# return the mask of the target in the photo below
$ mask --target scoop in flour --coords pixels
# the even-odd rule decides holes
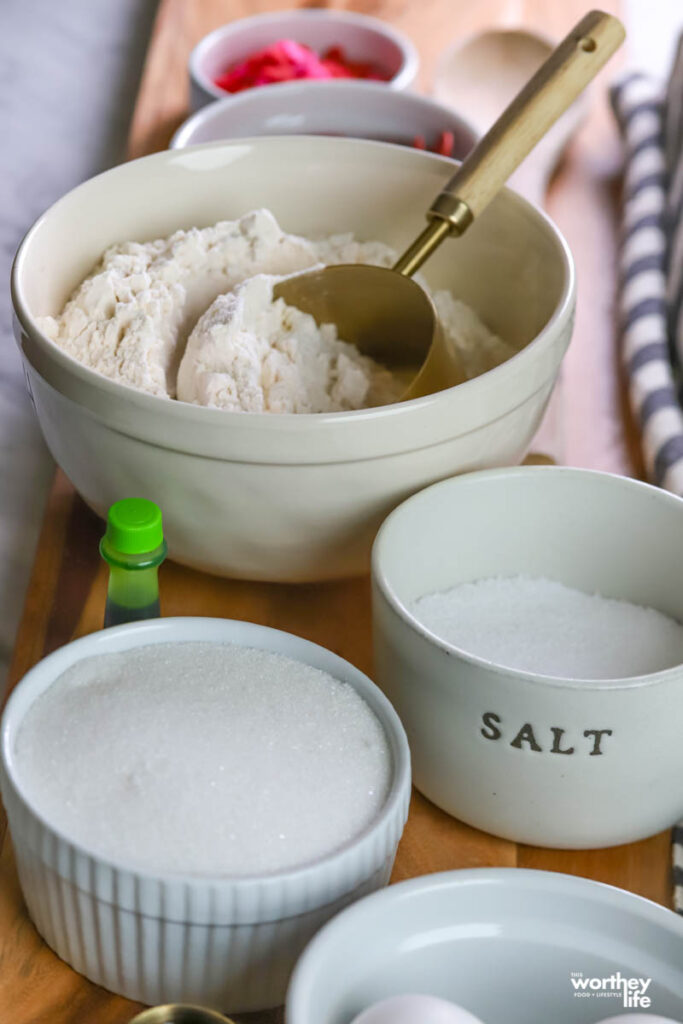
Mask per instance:
[[[334,412],[383,405],[399,400],[406,387],[405,380],[359,352],[356,347],[340,339],[334,324],[318,325],[313,317],[279,299],[273,300],[273,287],[278,278],[260,274],[244,282],[228,294],[219,296],[199,320],[189,338],[178,376],[178,398],[184,401],[235,411],[285,413]]]

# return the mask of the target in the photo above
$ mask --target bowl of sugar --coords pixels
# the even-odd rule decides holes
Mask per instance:
[[[9,699],[2,722],[1,785],[27,908],[40,934],[62,959],[97,984],[140,1002],[201,1004],[228,1013],[281,1005],[295,960],[315,931],[341,908],[387,883],[407,813],[410,790],[410,760],[405,734],[390,703],[364,674],[337,656],[298,637],[245,622],[202,618],[170,618],[116,627],[72,642],[43,660],[26,675]]]
[[[561,848],[592,848],[631,842],[659,832],[683,816],[683,746],[679,740],[683,697],[683,500],[646,484],[604,473],[560,467],[521,467],[480,472],[437,483],[404,502],[384,521],[373,550],[374,677],[395,706],[409,734],[415,785],[441,808],[475,827],[515,841]]]

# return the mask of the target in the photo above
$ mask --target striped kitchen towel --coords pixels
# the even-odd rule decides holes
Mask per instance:
[[[677,276],[679,280],[678,292],[682,291],[681,253],[669,271],[669,255],[674,253],[673,241],[683,250],[683,230],[671,230],[680,218],[674,207],[674,190],[669,191],[669,180],[683,185],[683,161],[678,160],[680,146],[677,119],[672,117],[667,133],[665,91],[659,82],[643,75],[631,74],[612,89],[612,103],[623,133],[625,153],[619,307],[622,355],[628,377],[630,404],[640,427],[646,468],[651,481],[683,496],[683,417],[678,386],[679,360],[673,326],[675,304],[668,301]],[[669,160],[675,172],[671,180]],[[683,329],[680,348],[683,356]]]
[[[645,75],[629,74],[611,90],[612,103],[624,140],[625,152],[619,304],[622,355],[627,374],[630,403],[640,427],[646,468],[651,481],[683,497],[683,395],[681,373],[683,362],[683,36],[667,87]],[[673,832],[674,907],[683,914],[683,821]]]
[[[674,883],[674,904],[675,908],[679,913],[683,914],[683,824],[679,824],[674,830],[673,839],[673,861]]]

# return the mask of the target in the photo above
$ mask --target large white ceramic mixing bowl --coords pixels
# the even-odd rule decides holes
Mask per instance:
[[[400,249],[421,229],[428,204],[452,172],[452,161],[409,148],[362,140],[318,137],[260,137],[161,153],[117,167],[79,186],[50,208],[30,230],[18,252],[11,278],[17,337],[40,424],[50,450],[88,504],[101,515],[113,501],[134,494],[161,504],[172,558],[204,570],[254,579],[304,581],[354,575],[368,569],[371,542],[382,519],[401,500],[429,483],[467,470],[515,463],[522,457],[539,423],[570,338],[575,298],[574,274],[570,252],[558,231],[544,215],[511,192],[503,192],[461,240],[444,244],[427,266],[425,276],[433,286],[447,287],[476,309],[489,326],[520,349],[511,360],[474,380],[430,396],[377,409],[320,415],[286,415],[231,413],[158,398],[114,382],[79,364],[49,340],[35,318],[60,311],[69,295],[111,243],[162,237],[179,228],[209,225],[259,207],[269,207],[286,230],[312,236],[351,230],[361,239],[380,239]]]

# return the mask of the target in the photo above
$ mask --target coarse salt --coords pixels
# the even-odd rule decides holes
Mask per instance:
[[[616,680],[652,673],[683,663],[683,625],[658,611],[629,602],[586,593],[549,579],[516,576],[484,579],[459,585],[451,589],[426,595],[413,602],[411,609],[416,618],[440,639],[466,652],[503,667],[563,678]]]
[[[84,659],[72,666],[28,709],[15,742],[17,774],[27,797],[52,826],[97,855],[153,871],[196,875],[239,876],[273,873],[301,866],[338,850],[367,828],[383,807],[390,787],[391,756],[381,723],[353,687],[317,669],[276,653],[224,644],[187,642],[158,644]]]

